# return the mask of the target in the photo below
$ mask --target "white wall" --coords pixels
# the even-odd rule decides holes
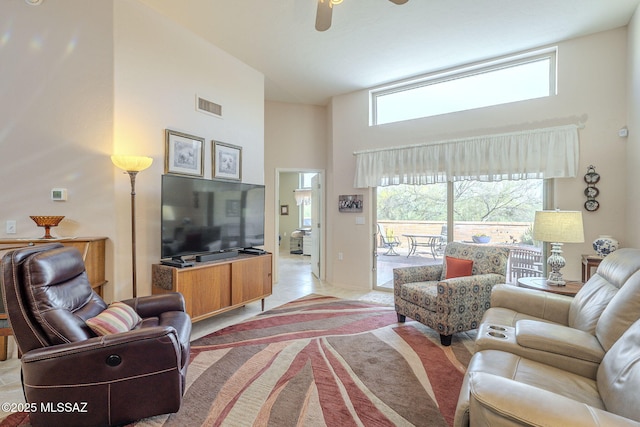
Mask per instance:
[[[0,237],[37,237],[43,234],[27,216],[32,215],[66,215],[65,221],[52,233],[62,236],[108,236],[106,300],[127,298],[131,295],[131,270],[130,189],[129,178],[111,164],[110,154],[144,154],[154,158],[153,166],[137,176],[137,216],[138,296],[151,293],[150,269],[160,258],[160,177],[164,172],[164,128],[170,128],[206,138],[205,177],[211,177],[211,140],[215,139],[243,147],[243,182],[264,184],[264,76],[216,47],[210,45],[135,0],[64,0],[46,1],[37,8],[16,0],[2,2],[0,9],[0,136],[0,168],[5,187],[0,194]],[[223,105],[223,120],[194,111],[196,93]],[[68,202],[52,202],[48,194],[53,187],[68,188]],[[17,219],[17,235],[5,234],[5,220]]]
[[[37,7],[27,5],[24,1],[3,1],[0,7],[0,124],[0,176],[4,185],[0,195],[0,238],[36,238],[44,235],[44,230],[36,227],[28,215],[65,215],[64,221],[51,232],[55,236],[106,236],[113,239],[116,234],[114,218],[113,169],[109,156],[112,152],[113,130],[113,8],[110,1],[57,0],[45,2]],[[54,186],[68,189],[68,202],[53,202],[50,198],[50,191]],[[113,248],[110,240],[107,246],[107,279],[113,284],[112,259]],[[5,234],[5,220],[17,220],[17,234]]]
[[[558,69],[558,96],[374,127],[368,127],[369,98],[367,90],[336,97],[332,101],[332,116],[333,125],[330,163],[333,176],[329,181],[327,201],[329,215],[328,238],[329,267],[328,280],[334,284],[365,289],[369,287],[371,274],[372,232],[372,216],[374,208],[368,191],[353,188],[355,165],[353,152],[358,150],[412,144],[482,134],[571,123],[585,122],[586,127],[580,131],[580,175],[576,178],[556,180],[556,205],[563,210],[582,210],[585,199],[583,176],[588,166],[593,164],[602,177],[598,187],[601,192],[598,199],[602,207],[592,214],[584,211],[585,243],[565,245],[564,249],[567,265],[563,271],[566,278],[580,279],[580,254],[594,252],[590,244],[599,234],[610,234],[618,238],[623,246],[628,244],[625,224],[626,164],[627,140],[618,138],[618,129],[626,124],[626,29],[622,28],[559,44]],[[340,214],[330,207],[336,205],[339,194],[354,194],[365,193],[365,225],[355,225],[354,214]],[[339,252],[345,255],[341,262],[335,255]]]
[[[243,147],[242,158],[242,182],[264,184],[264,76],[260,73],[188,31],[136,0],[119,0],[114,7],[114,32],[115,106],[114,151],[119,154],[143,154],[155,158],[152,167],[138,175],[136,190],[138,266],[138,292],[143,295],[151,292],[151,265],[160,260],[160,178],[164,171],[165,145],[164,132],[167,128],[205,138],[204,170],[206,179],[211,177],[211,143],[214,139]],[[129,179],[115,170],[115,186],[117,234],[115,239],[118,288],[118,297],[124,297],[130,289],[130,248]],[[195,111],[195,99],[196,93],[223,106],[223,119]]]
[[[626,241],[628,246],[640,248],[640,188],[637,184],[640,180],[640,60],[640,19],[639,6],[629,26],[628,33],[628,57],[627,82],[627,115],[629,134],[626,144],[627,148],[626,165],[626,179],[628,183],[626,195],[627,229]]]

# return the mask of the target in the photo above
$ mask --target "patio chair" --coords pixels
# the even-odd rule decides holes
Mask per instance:
[[[542,277],[543,273],[542,266],[542,254],[540,250],[524,248],[511,248],[509,256],[509,277],[510,283],[517,284],[518,279],[524,277]]]
[[[400,255],[394,249],[401,244],[399,238],[395,236],[391,236],[387,234],[383,225],[377,223],[378,232],[380,236],[381,247],[387,248],[387,252],[383,255],[396,256]]]
[[[441,257],[444,253],[448,240],[448,229],[447,225],[443,225],[441,229],[440,238],[440,239],[434,249],[434,259],[437,255],[437,257]]]

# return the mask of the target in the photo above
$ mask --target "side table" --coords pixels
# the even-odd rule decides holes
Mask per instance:
[[[523,277],[518,279],[518,286],[520,287],[534,289],[552,293],[570,296],[575,296],[578,291],[583,287],[583,283],[578,281],[566,281],[565,286],[548,285],[546,277]]]
[[[603,257],[597,255],[593,255],[583,254],[582,257],[582,279],[583,283],[587,281],[591,277],[592,273],[591,274],[592,268],[597,268],[602,261]]]

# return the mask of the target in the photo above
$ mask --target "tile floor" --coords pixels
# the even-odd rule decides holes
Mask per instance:
[[[377,291],[356,291],[339,288],[320,281],[311,274],[310,257],[281,253],[280,258],[279,273],[280,281],[273,286],[273,294],[265,299],[265,309],[267,310],[312,293],[335,296],[340,298],[364,300],[386,304],[393,305],[393,293]],[[10,356],[6,361],[0,362],[0,402],[24,402],[20,379],[20,364],[14,342],[10,338],[9,343],[9,352]],[[192,330],[192,339],[196,339],[222,328],[231,325],[258,314],[262,304],[258,301],[245,306],[199,322],[195,323]],[[0,419],[5,418],[8,414],[0,411]]]

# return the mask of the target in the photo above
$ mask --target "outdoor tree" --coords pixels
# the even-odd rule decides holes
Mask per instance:
[[[454,204],[454,220],[459,221],[506,222],[531,222],[535,212],[542,207],[542,189],[541,180],[521,180],[517,181],[483,182],[475,181],[458,181],[453,184]],[[378,219],[385,220],[447,221],[447,183],[426,185],[401,185],[378,188]]]

